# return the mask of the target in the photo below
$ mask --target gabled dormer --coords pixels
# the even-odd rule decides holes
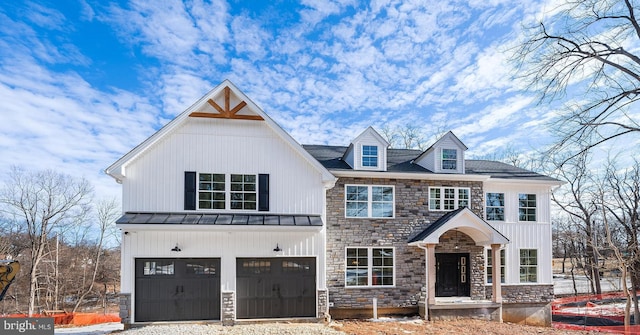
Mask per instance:
[[[464,152],[468,149],[450,130],[419,156],[415,159],[414,163],[419,165],[435,173],[441,173],[464,174],[465,169],[464,162]]]
[[[354,139],[347,149],[343,157],[344,161],[355,170],[378,171],[387,171],[387,149],[389,144],[376,130],[369,126],[367,129]]]

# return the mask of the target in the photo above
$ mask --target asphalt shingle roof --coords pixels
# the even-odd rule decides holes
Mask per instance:
[[[524,179],[546,181],[557,181],[556,179],[534,172],[497,161],[467,159],[465,162],[465,173],[476,175],[488,175],[494,178],[513,179]],[[422,152],[419,150],[409,149],[387,149],[387,172],[414,173],[435,173],[413,162]],[[314,145],[303,145],[304,149],[320,162],[323,166],[329,170],[353,170],[342,158],[348,147],[344,146]]]

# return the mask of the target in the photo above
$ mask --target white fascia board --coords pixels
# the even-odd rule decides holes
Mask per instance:
[[[218,95],[227,86],[239,97],[247,103],[247,107],[257,114],[261,116],[270,128],[282,139],[286,142],[319,172],[322,176],[322,180],[326,185],[335,184],[337,179],[322,165],[314,158],[297,142],[272,119],[247,96],[241,91],[229,80],[225,79],[222,83],[210,91],[151,136],[134,148],[105,170],[107,174],[113,177],[119,182],[126,176],[126,165],[160,140],[166,135],[182,124],[184,120],[188,118],[191,113],[195,111],[203,105],[211,98]]]
[[[223,82],[206,94],[184,111],[149,137],[135,147],[119,159],[105,170],[106,173],[114,178],[119,182],[126,176],[126,165],[148,149],[164,137],[168,133],[182,124],[183,120],[187,118],[194,111],[205,103],[209,99],[213,96],[217,95],[224,87],[229,85],[235,87],[230,81],[224,80]]]
[[[512,178],[514,179],[506,178],[491,178],[487,181],[491,183],[510,184],[522,184],[546,186],[560,186],[566,184],[566,182],[557,180],[558,181],[546,180],[538,180],[524,179],[520,179]]]
[[[195,231],[200,232],[204,231],[211,232],[246,232],[250,231],[257,232],[321,232],[324,226],[289,226],[245,225],[209,225],[187,224],[116,224],[116,227],[126,232],[145,231]]]
[[[443,180],[466,181],[479,181],[484,182],[490,180],[490,176],[482,175],[459,174],[411,173],[392,172],[372,171],[368,171],[330,170],[337,177],[383,178],[400,179],[427,180]]]

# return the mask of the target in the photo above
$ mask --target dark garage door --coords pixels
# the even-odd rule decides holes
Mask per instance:
[[[220,320],[220,259],[136,259],[136,277],[135,322],[158,321],[199,320]]]
[[[316,310],[316,273],[315,258],[253,258],[249,259],[237,259],[237,319],[258,318],[314,317]]]

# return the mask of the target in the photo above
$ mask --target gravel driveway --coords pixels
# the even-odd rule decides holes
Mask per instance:
[[[131,329],[126,331],[118,332],[117,335],[160,335],[187,334],[191,335],[220,334],[243,335],[341,335],[347,334],[336,330],[335,330],[323,324],[309,323],[269,323],[266,324],[236,325],[231,327],[226,327],[214,324],[183,324],[161,325],[154,325]]]

